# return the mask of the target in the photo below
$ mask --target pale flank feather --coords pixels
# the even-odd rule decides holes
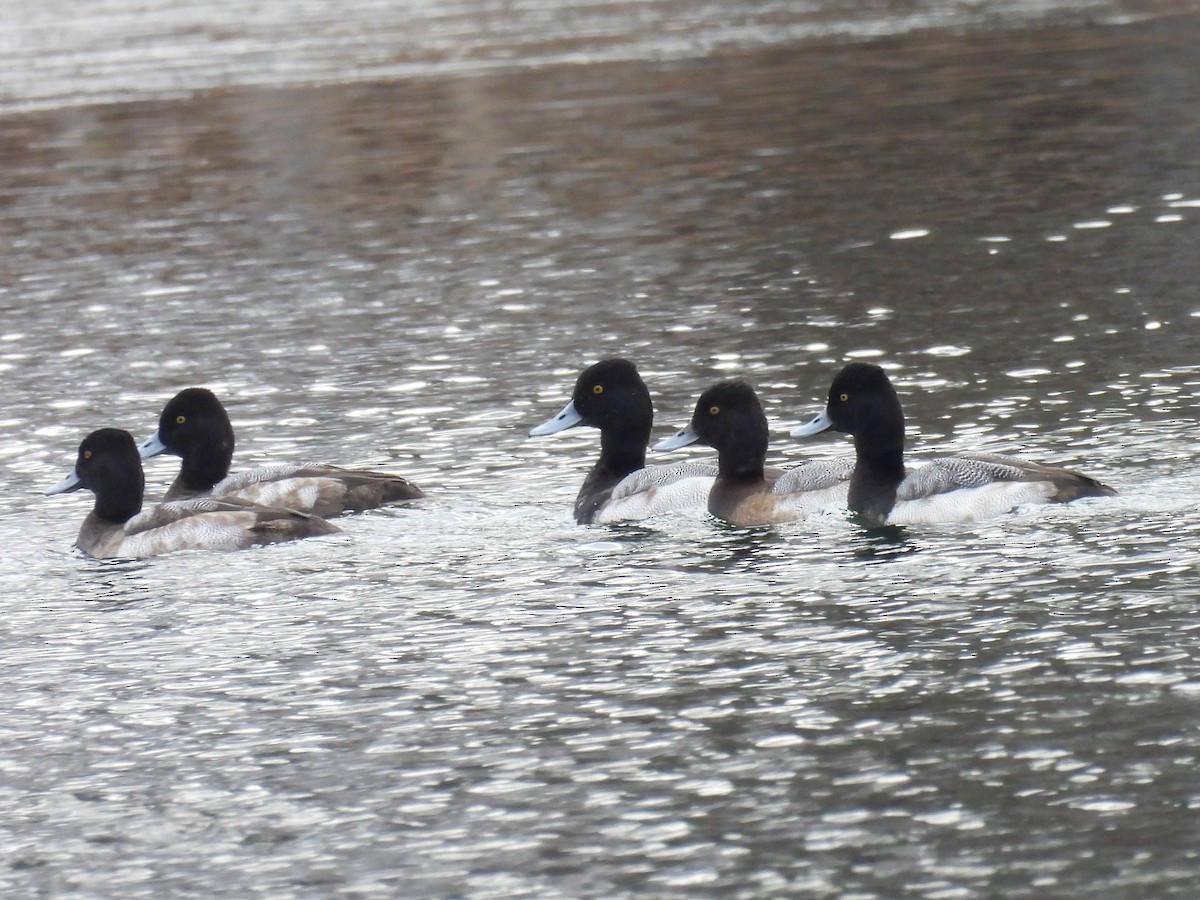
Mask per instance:
[[[1009,482],[1025,480],[1025,473],[1018,462],[999,457],[992,458],[961,456],[937,459],[911,470],[897,488],[897,501],[912,500],[959,489],[980,487],[996,482]]]
[[[328,506],[339,505],[346,492],[346,485],[333,479],[317,478],[284,477],[279,480],[254,481],[249,479],[242,479],[242,486],[232,489],[225,489],[225,482],[218,483],[214,488],[214,495],[232,497],[261,505],[303,510],[315,510],[319,505]]]
[[[340,530],[319,518],[287,510],[261,508],[240,500],[228,498],[201,497],[189,500],[167,502],[138,514],[122,525],[101,520],[93,513],[86,518],[76,542],[78,547],[92,557],[143,558],[181,550],[233,550],[316,535],[336,533]]]
[[[386,504],[421,497],[423,493],[410,482],[398,476],[362,470],[351,470],[320,464],[270,466],[231,475],[214,485],[212,492],[213,496],[234,497],[261,505],[301,510],[322,517],[374,508]]]
[[[897,500],[886,520],[888,524],[907,525],[976,521],[1002,515],[1024,505],[1051,503],[1054,490],[1053,485],[1045,481],[999,481],[975,487],[961,487],[923,496],[918,499]]]
[[[224,550],[236,550],[251,545],[246,536],[257,520],[255,514],[247,511],[233,512],[226,511],[197,514],[151,530],[134,533],[127,533],[114,554],[124,557],[146,557],[185,549]]]
[[[609,524],[622,521],[646,518],[670,512],[691,509],[703,510],[717,472],[716,466],[694,463],[681,463],[651,466],[631,472],[613,488],[609,498],[596,513],[593,522],[597,524]]]
[[[846,492],[846,483],[852,474],[855,464],[855,458],[847,456],[838,459],[813,461],[785,470],[770,488],[773,494],[788,494],[828,490],[832,488],[840,488],[843,496]]]
[[[258,468],[245,472],[230,474],[213,486],[210,494],[217,495],[223,495],[235,493],[249,486],[290,478],[308,466],[298,464],[280,464]]]
[[[896,503],[886,521],[893,524],[923,524],[953,521],[973,521],[1003,514],[1023,505],[1070,501],[1079,497],[1112,495],[1116,492],[1094,479],[1071,470],[1000,456],[972,455],[937,459],[911,471],[898,487]]]

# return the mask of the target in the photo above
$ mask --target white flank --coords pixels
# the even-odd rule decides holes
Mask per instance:
[[[1005,514],[1022,505],[1047,503],[1054,492],[1054,486],[1048,482],[1006,481],[976,487],[960,488],[912,500],[898,500],[887,518],[888,524],[909,525],[975,521]]]
[[[708,495],[716,476],[716,467],[688,462],[679,464],[651,466],[631,473],[614,487],[609,499],[598,511],[593,521],[596,525],[642,519],[677,511],[706,508]]]
[[[344,493],[345,488],[343,484],[335,479],[328,478],[306,477],[304,478],[286,478],[276,481],[268,481],[247,485],[236,490],[222,492],[221,496],[232,496],[258,505],[305,511],[311,511],[322,498],[334,493]]]

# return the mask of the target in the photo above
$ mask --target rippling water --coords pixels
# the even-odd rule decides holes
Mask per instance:
[[[319,6],[271,4],[227,32],[168,11],[100,3],[53,40],[37,27],[57,4],[42,4],[4,38],[20,45],[29,78],[6,77],[0,131],[0,366],[6,390],[0,446],[0,575],[7,726],[0,735],[0,890],[14,894],[357,896],[1189,896],[1199,875],[1200,654],[1196,448],[1200,243],[1200,16],[1153,4],[930,5],[749,6],[594,5],[578,29],[531,3],[501,29],[487,5],[411,6],[412,32],[364,1],[321,45]],[[834,370],[855,357],[893,366],[917,448],[999,451],[1079,467],[1121,489],[1121,496],[972,524],[875,534],[836,514],[776,529],[725,529],[697,513],[613,528],[574,527],[570,504],[597,447],[594,431],[530,441],[525,432],[560,408],[580,367],[614,352],[636,359],[654,392],[660,435],[685,422],[699,390],[723,376],[752,379],[769,408],[775,463],[849,450],[840,437],[792,441],[786,429],[817,409]],[[243,553],[98,563],[70,550],[89,496],[40,497],[69,467],[82,434],[106,424],[148,435],[166,398],[195,383],[224,395],[239,435],[238,465],[309,458],[395,469],[429,490],[427,503],[348,518],[343,536]],[[149,484],[165,489],[177,462],[150,462]],[[415,59],[411,35],[438,37]]]

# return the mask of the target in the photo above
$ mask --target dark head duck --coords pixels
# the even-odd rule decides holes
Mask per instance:
[[[180,473],[167,495],[167,499],[210,492],[214,486],[228,475],[235,447],[234,431],[226,410],[213,392],[204,388],[188,388],[175,395],[165,406],[160,416],[157,431],[139,448],[142,458],[147,459],[163,453],[179,457],[182,461]]]
[[[75,545],[92,557],[147,557],[184,549],[235,549],[338,532],[337,528],[316,517],[286,509],[268,508],[233,499],[207,498],[166,503],[142,513],[144,478],[137,446],[129,432],[105,427],[90,434],[81,443],[73,471],[64,481],[45,492],[50,495],[85,489],[94,493],[94,506],[80,530]]]
[[[689,425],[655,445],[655,450],[671,450],[699,442],[715,448],[718,453],[718,476],[709,495],[708,508],[712,514],[734,525],[763,525],[802,519],[810,513],[845,501],[845,483],[852,467],[846,459],[810,463],[788,470],[765,467],[769,438],[768,422],[754,388],[742,381],[723,381],[709,388],[699,398]]]
[[[968,521],[997,515],[1024,504],[1067,502],[1083,497],[1112,495],[1117,492],[1097,480],[1070,470],[994,455],[966,455],[937,459],[909,473],[904,461],[905,421],[899,398],[885,371],[877,365],[856,362],[846,365],[831,382],[825,409],[808,423],[792,432],[796,436],[808,436],[832,429],[853,435],[856,461],[848,496],[848,508],[876,523],[909,524],[949,521]]]
[[[181,471],[164,496],[168,501],[211,494],[238,498],[261,504],[296,509],[326,517],[364,510],[425,496],[418,487],[400,476],[367,470],[348,469],[322,464],[286,465],[253,470],[230,477],[229,472],[235,445],[234,430],[224,406],[210,390],[192,387],[179,392],[164,406],[156,433],[139,448],[143,459],[165,453],[181,457]]]
[[[692,464],[645,467],[645,456],[653,422],[653,409],[649,390],[632,362],[621,358],[610,358],[588,367],[578,377],[570,400],[559,414],[529,431],[531,436],[551,435],[576,426],[594,427],[600,431],[601,453],[577,495],[574,512],[577,523],[590,524],[642,518],[702,504],[714,474],[709,466]]]

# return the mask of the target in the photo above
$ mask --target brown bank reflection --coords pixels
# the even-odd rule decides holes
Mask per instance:
[[[767,363],[817,341],[817,371],[849,352],[874,349],[900,359],[946,343],[972,355],[970,371],[997,373],[1019,366],[1057,373],[1084,359],[1101,381],[1117,368],[1146,367],[1183,348],[1197,272],[1194,212],[1159,223],[1169,195],[1195,197],[1197,22],[1193,16],[1126,26],[963,34],[934,31],[867,43],[820,43],[666,64],[563,66],[500,75],[307,88],[219,90],[182,100],[66,110],[0,120],[0,153],[7,168],[0,233],[13,249],[1,263],[9,284],[70,275],[68,295],[81,297],[106,275],[148,270],[162,285],[204,285],[203,322],[221,323],[278,302],[285,311],[298,289],[340,269],[326,290],[369,319],[365,331],[401,327],[417,341],[449,324],[471,330],[488,361],[464,360],[470,369],[504,357],[528,371],[598,353],[597,342],[636,348],[671,342],[672,359],[708,358],[717,345]],[[17,290],[6,301],[39,319],[37,297]]]
[[[11,209],[35,187],[67,192],[75,209],[114,219],[112,228],[189,203],[267,221],[278,214],[311,217],[331,235],[349,224],[401,247],[410,233],[461,216],[601,223],[613,216],[640,216],[659,241],[735,232],[745,244],[759,244],[783,227],[826,252],[909,226],[974,226],[980,235],[1043,236],[1045,228],[1100,214],[1118,198],[1147,203],[1146,186],[1187,188],[1185,147],[1197,129],[1191,111],[1197,59],[1191,20],[1171,20],[1134,29],[1078,29],[1010,35],[927,33],[866,44],[816,45],[658,67],[622,65],[551,69],[484,79],[468,78],[305,89],[217,91],[190,99],[11,117],[4,121],[2,154],[20,190],[6,199]],[[365,243],[356,231],[346,247]]]

